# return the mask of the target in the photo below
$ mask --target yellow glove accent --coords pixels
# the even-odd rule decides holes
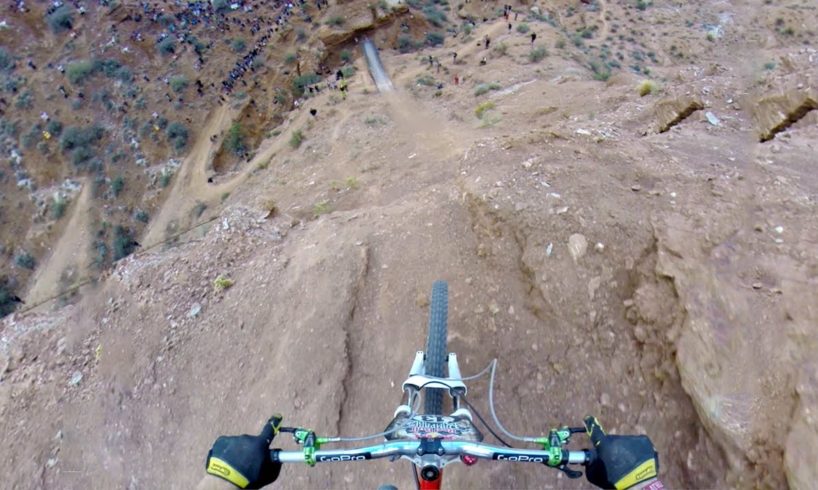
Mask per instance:
[[[639,483],[655,477],[657,476],[656,463],[655,458],[641,464],[621,479],[615,483],[615,488],[618,490],[623,490],[631,487]]]
[[[208,462],[207,473],[219,477],[228,481],[240,488],[244,488],[249,484],[249,480],[245,476],[241,474],[225,461],[215,457],[210,457]]]

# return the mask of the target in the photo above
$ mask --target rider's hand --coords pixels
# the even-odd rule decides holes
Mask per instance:
[[[657,477],[659,464],[658,455],[650,439],[646,435],[634,436],[606,435],[596,418],[589,416],[584,419],[586,429],[596,451],[596,458],[586,467],[586,476],[589,482],[601,488],[622,490],[627,489],[648,481]]]
[[[253,489],[258,489],[276,480],[281,468],[281,463],[273,462],[269,455],[269,447],[273,439],[278,432],[283,418],[279,415],[274,415],[266,424],[259,435],[221,436],[216,440],[207,456],[206,467],[207,473],[219,477],[232,483],[240,488]]]

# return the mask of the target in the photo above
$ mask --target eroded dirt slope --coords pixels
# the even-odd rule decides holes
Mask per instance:
[[[480,26],[470,40],[452,39],[432,54],[442,59],[457,49],[461,62],[438,72],[422,58],[384,50],[381,55],[398,91],[389,97],[364,92],[364,80],[352,80],[348,100],[326,93],[309,100],[283,124],[285,140],[298,128],[305,137],[299,149],[269,141],[270,160],[246,172],[210,225],[192,231],[173,247],[148,251],[122,261],[104,281],[84,291],[81,301],[53,312],[11,316],[3,320],[2,453],[13,469],[6,479],[18,488],[190,488],[202,475],[202,459],[217,434],[251,432],[274,410],[325,435],[361,435],[383,430],[400,398],[399,386],[424,338],[429,288],[436,278],[450,281],[450,350],[458,352],[464,374],[476,373],[494,357],[501,359],[496,398],[503,422],[516,433],[539,434],[556,424],[577,424],[585,413],[595,413],[614,433],[649,433],[662,456],[662,477],[670,488],[808,487],[816,471],[809,464],[817,439],[814,421],[816,379],[810,354],[816,344],[816,185],[810,161],[818,133],[810,118],[799,122],[769,144],[760,144],[751,111],[739,106],[739,94],[752,103],[754,90],[739,61],[707,70],[692,66],[666,68],[662,93],[640,98],[637,76],[621,74],[601,83],[574,52],[552,54],[540,63],[529,62],[530,39],[499,21]],[[383,483],[412,487],[406,463],[377,462],[362,466],[287,467],[278,488],[374,488]],[[454,488],[586,488],[540,466],[480,463],[474,467],[453,467],[446,477]],[[656,133],[659,99],[698,97],[704,106],[665,133]],[[474,43],[489,32],[508,52],[486,52]],[[473,384],[470,399],[485,408],[485,381]],[[543,21],[536,29],[551,42],[563,34]],[[205,188],[191,158],[182,174]],[[807,67],[810,53],[793,50],[793,66]],[[477,86],[494,81],[500,88],[475,96]],[[234,283],[226,290],[213,288],[219,274]],[[474,106],[493,103],[478,119]],[[707,121],[707,110],[719,117],[719,125]],[[456,72],[462,84],[448,82]]]

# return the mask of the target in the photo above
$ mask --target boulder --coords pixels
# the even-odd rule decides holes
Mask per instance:
[[[703,109],[703,104],[699,99],[691,96],[681,96],[677,97],[672,97],[663,99],[657,102],[654,108],[658,125],[658,132],[665,132],[689,116],[695,111]]]
[[[818,89],[811,87],[799,89],[792,89],[780,93],[762,96],[753,103],[752,116],[761,142],[767,141],[799,120],[812,110],[818,109]]]

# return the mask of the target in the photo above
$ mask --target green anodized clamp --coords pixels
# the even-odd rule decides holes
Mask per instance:
[[[294,430],[294,438],[297,443],[303,445],[304,449],[304,453],[305,463],[310,466],[315,466],[316,462],[315,454],[316,450],[320,449],[321,444],[327,442],[327,438],[319,438],[313,431],[301,428]]]
[[[570,436],[570,432],[567,427],[559,430],[551,429],[548,436],[535,439],[533,442],[542,445],[544,451],[549,453],[547,464],[548,466],[557,467],[562,463],[563,454],[562,445],[566,444]]]

